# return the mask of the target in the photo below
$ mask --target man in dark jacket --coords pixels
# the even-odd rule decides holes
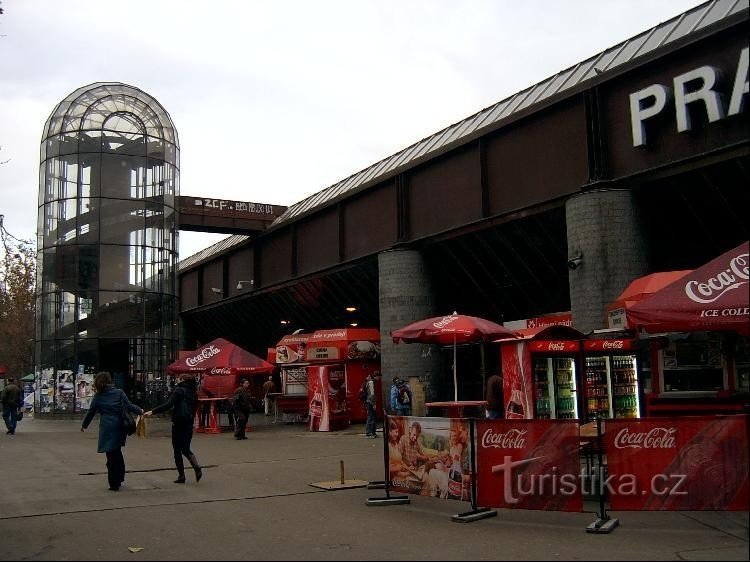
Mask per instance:
[[[252,398],[250,390],[250,381],[246,379],[242,381],[240,388],[236,389],[232,396],[232,403],[235,413],[235,430],[234,437],[239,440],[246,439],[245,430],[247,424],[250,411]]]
[[[488,379],[486,387],[487,415],[487,419],[501,419],[503,416],[503,389],[501,377],[497,374],[494,374]]]
[[[16,385],[14,377],[9,377],[6,382],[6,386],[2,392],[2,414],[7,430],[6,434],[14,436],[17,423],[18,411],[22,402],[20,396],[20,388]]]
[[[196,482],[199,482],[203,474],[202,469],[195,454],[191,451],[191,444],[193,433],[193,421],[197,396],[197,385],[193,373],[181,373],[179,377],[179,381],[174,390],[167,401],[144,414],[146,416],[172,409],[172,442],[175,464],[178,471],[178,478],[174,482],[183,485],[186,481],[184,467],[183,456],[188,459],[195,472]]]

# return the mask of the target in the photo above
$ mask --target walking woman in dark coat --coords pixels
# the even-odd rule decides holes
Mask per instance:
[[[127,434],[123,431],[122,412],[123,405],[131,412],[138,414],[143,414],[143,410],[130,402],[122,390],[113,386],[112,378],[109,372],[104,371],[97,373],[93,384],[95,395],[88,411],[82,423],[81,432],[85,431],[98,411],[100,418],[97,453],[106,453],[106,463],[108,474],[109,490],[117,492],[125,478],[125,463],[121,448],[125,446]]]
[[[202,469],[195,455],[191,450],[191,442],[193,434],[193,419],[197,398],[196,391],[197,385],[193,373],[184,373],[179,376],[179,381],[169,398],[166,402],[144,413],[147,417],[153,414],[162,412],[172,409],[172,442],[175,464],[178,471],[178,478],[173,482],[182,484],[186,482],[185,475],[183,457],[187,458],[195,472],[197,483],[202,477]]]

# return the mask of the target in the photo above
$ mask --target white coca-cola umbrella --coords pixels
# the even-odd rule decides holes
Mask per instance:
[[[454,400],[458,401],[457,390],[457,371],[456,366],[457,344],[472,343],[483,341],[492,341],[502,338],[517,338],[517,333],[501,325],[488,320],[473,316],[461,315],[454,311],[453,315],[430,318],[418,321],[391,332],[393,342],[398,344],[401,340],[406,343],[429,343],[441,345],[453,345],[454,356],[453,365],[454,391]]]

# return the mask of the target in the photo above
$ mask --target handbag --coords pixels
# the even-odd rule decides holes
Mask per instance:
[[[23,419],[23,410],[18,410],[16,420],[19,421]]]
[[[121,404],[122,412],[122,428],[123,432],[127,435],[133,435],[136,431],[137,426],[136,421],[131,412],[127,408],[124,403]]]

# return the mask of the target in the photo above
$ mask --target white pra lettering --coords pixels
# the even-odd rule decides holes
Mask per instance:
[[[676,125],[678,132],[690,131],[692,127],[688,105],[700,102],[704,105],[709,124],[740,113],[743,109],[744,99],[750,90],[748,75],[749,48],[741,50],[729,103],[725,115],[722,93],[716,90],[720,81],[721,70],[710,66],[703,66],[677,76],[673,80],[673,90],[661,84],[653,84],[641,90],[630,94],[630,109],[633,146],[638,147],[646,144],[645,121],[661,113],[669,101],[674,100]]]

